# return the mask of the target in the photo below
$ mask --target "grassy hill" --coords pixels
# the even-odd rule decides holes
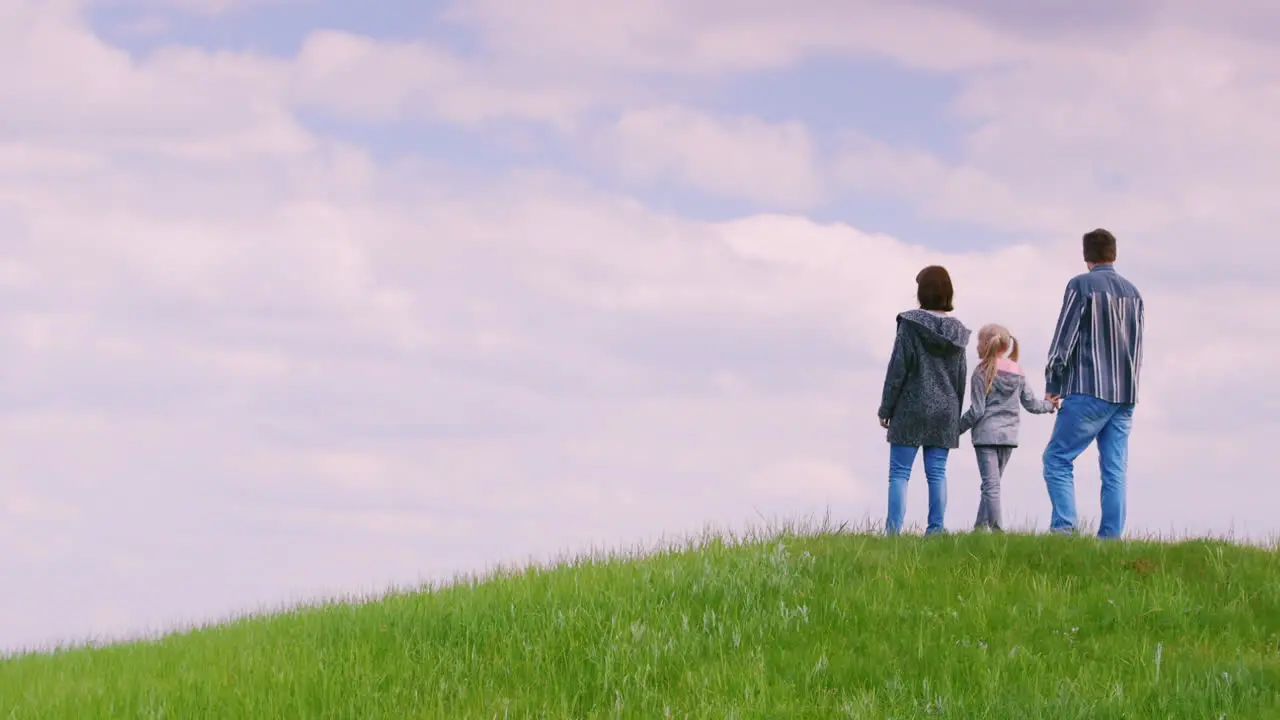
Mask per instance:
[[[1280,718],[1280,552],[1216,542],[1104,543],[1085,538],[967,535],[932,538],[821,534],[732,543],[721,542],[644,557],[586,560],[357,605],[331,605],[235,622],[149,642],[21,656],[0,662],[0,718],[190,718],[815,718]]]

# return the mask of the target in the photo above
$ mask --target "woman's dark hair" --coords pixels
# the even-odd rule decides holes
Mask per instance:
[[[1112,233],[1104,229],[1100,228],[1091,231],[1083,235],[1083,250],[1085,262],[1098,264],[1114,263],[1116,259],[1116,238]]]
[[[926,267],[917,274],[916,281],[918,285],[917,294],[917,299],[921,308],[927,310],[946,312],[953,312],[953,286],[949,273],[944,267],[935,265]]]

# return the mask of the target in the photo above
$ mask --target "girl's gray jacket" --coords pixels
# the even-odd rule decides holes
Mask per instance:
[[[1055,407],[1049,401],[1036,397],[1026,383],[1026,379],[1019,367],[1011,361],[1003,358],[997,366],[996,377],[990,392],[986,393],[986,377],[981,364],[974,372],[971,380],[970,407],[961,418],[960,433],[972,430],[971,438],[973,445],[1017,446],[1020,420],[1019,404],[1029,412],[1035,414],[1052,413]]]

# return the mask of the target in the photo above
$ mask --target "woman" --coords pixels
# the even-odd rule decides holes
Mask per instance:
[[[971,333],[961,322],[950,315],[953,310],[953,287],[948,271],[940,266],[928,266],[916,276],[918,308],[897,315],[897,334],[887,371],[878,415],[890,446],[888,514],[885,533],[895,536],[900,532],[906,509],[906,490],[917,453],[923,447],[925,473],[929,489],[928,534],[943,532],[946,501],[946,464],[950,450],[959,447],[960,422],[967,372],[966,348]]]

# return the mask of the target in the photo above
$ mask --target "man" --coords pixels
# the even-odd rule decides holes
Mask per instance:
[[[1126,514],[1126,479],[1129,436],[1138,393],[1138,382],[1141,365],[1144,306],[1139,290],[1115,270],[1116,238],[1106,229],[1097,229],[1083,235],[1083,255],[1089,271],[1073,278],[1067,285],[1046,367],[1046,399],[1061,405],[1053,431],[1043,456],[1043,473],[1052,507],[1051,532],[1074,533],[1078,530],[1073,473],[1074,460],[1096,439],[1100,460],[1102,520],[1097,535],[1102,538],[1118,538],[1123,532]]]

